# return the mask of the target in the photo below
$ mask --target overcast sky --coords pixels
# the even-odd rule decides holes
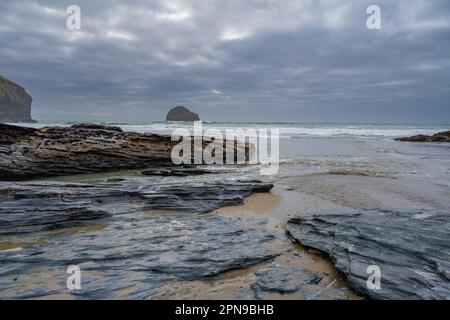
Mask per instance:
[[[181,104],[200,114],[203,120],[228,121],[385,122],[409,122],[450,123],[450,0],[347,1],[343,0],[173,0],[122,1],[116,0],[0,1],[0,74],[24,86],[33,97],[33,117],[39,120],[96,121],[142,121],[163,120],[169,107]],[[81,9],[81,31],[71,31],[66,26],[66,7],[76,3]],[[381,7],[381,30],[368,30],[366,9],[372,3]]]

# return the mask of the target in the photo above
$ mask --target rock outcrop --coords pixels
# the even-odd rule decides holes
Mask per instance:
[[[198,114],[192,112],[186,108],[182,106],[176,106],[169,111],[166,117],[166,121],[199,121],[200,119]]]
[[[398,141],[413,142],[450,142],[450,131],[446,131],[444,132],[440,132],[433,135],[417,135],[409,137],[404,137],[394,139]]]
[[[0,124],[0,180],[20,180],[38,177],[85,173],[113,171],[125,169],[141,169],[164,165],[173,165],[171,158],[172,149],[178,142],[172,141],[170,136],[129,132],[124,132],[118,127],[112,127],[93,124],[81,124],[70,127],[47,127],[36,129]],[[248,160],[249,145],[235,142],[235,159],[237,155],[236,150],[241,149],[246,154]],[[203,149],[208,144],[203,141]]]
[[[68,183],[45,181],[0,182],[0,200],[2,204],[0,208],[0,236],[19,234],[54,229],[95,224],[97,219],[108,217],[118,214],[130,213],[140,211],[161,210],[173,212],[183,212],[193,214],[200,214],[207,213],[222,207],[239,205],[243,204],[245,198],[255,193],[263,193],[270,192],[274,185],[255,180],[245,180],[222,182],[191,182],[163,184],[149,180],[144,179],[132,178],[114,182]]]
[[[287,229],[292,238],[305,246],[319,250],[329,255],[337,268],[345,274],[351,287],[356,291],[370,298],[377,299],[450,299],[450,213],[440,213],[432,214],[420,211],[414,212],[401,212],[386,210],[375,209],[354,213],[321,214],[310,216],[294,218],[288,222]],[[367,284],[370,274],[368,267],[373,265],[379,266],[381,273],[381,289],[369,289]]]
[[[32,98],[25,90],[25,89],[13,82],[1,76],[0,77],[0,123],[11,122],[34,122],[31,117],[31,108]]]
[[[0,182],[0,239],[14,239],[10,243],[0,242],[0,299],[27,299],[46,296],[71,294],[72,298],[97,299],[148,299],[157,295],[163,286],[170,286],[175,280],[204,280],[235,269],[241,269],[268,261],[278,254],[268,247],[273,235],[247,224],[239,218],[228,218],[213,214],[203,214],[223,206],[241,204],[253,191],[270,190],[271,186],[260,182],[227,182],[163,184],[159,182],[149,182],[147,177],[126,179],[115,183],[7,182]],[[72,264],[79,265],[83,272],[82,287],[79,291],[68,292],[66,285],[66,267]]]

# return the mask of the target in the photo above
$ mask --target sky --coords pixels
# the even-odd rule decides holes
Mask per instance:
[[[0,74],[24,86],[33,98],[33,118],[43,121],[80,121],[143,122],[163,120],[170,106],[183,105],[198,113],[203,120],[216,121],[340,122],[385,123],[450,123],[450,0],[401,0],[379,1],[353,0],[145,0],[128,1],[110,0],[30,1],[0,1]],[[66,26],[68,5],[78,5],[81,10],[81,30],[71,30]],[[367,26],[367,7],[374,4],[380,7],[381,29],[371,31]]]

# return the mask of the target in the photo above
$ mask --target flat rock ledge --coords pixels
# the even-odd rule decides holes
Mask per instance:
[[[34,232],[39,230],[63,228],[88,225],[98,219],[120,214],[158,210],[174,212],[188,212],[194,214],[202,214],[211,212],[222,207],[239,205],[243,204],[245,198],[255,193],[268,193],[274,185],[255,180],[218,182],[188,182],[177,184],[146,183],[144,179],[126,179],[116,182],[76,183],[66,183],[46,181],[6,182],[0,182],[0,236]]]
[[[433,135],[417,135],[409,137],[404,137],[394,139],[397,141],[412,142],[450,142],[450,131],[446,131],[444,132],[440,132]]]
[[[432,214],[420,211],[404,212],[376,209],[371,209],[360,212],[350,213],[319,214],[291,219],[287,225],[287,230],[293,239],[305,246],[319,250],[329,255],[336,268],[345,274],[351,287],[356,291],[371,299],[450,299],[450,213],[436,213]],[[368,288],[367,281],[371,275],[367,268],[372,265],[380,266],[381,273],[381,288],[376,290]]]
[[[172,165],[171,154],[173,148],[179,141],[172,141],[170,136],[147,133],[123,132],[120,127],[106,126],[95,124],[80,124],[69,127],[46,127],[39,129],[0,124],[0,180],[23,180],[40,177],[113,171],[128,169],[144,169],[163,165],[167,166]],[[242,147],[248,159],[249,145],[235,142],[235,152]],[[205,149],[206,143],[202,143]]]
[[[245,268],[269,261],[280,253],[269,247],[273,235],[238,218],[227,218],[210,212],[221,207],[242,204],[245,198],[255,192],[269,192],[273,185],[255,181],[241,181],[198,183],[190,182],[171,184],[151,183],[145,178],[133,178],[113,183],[68,183],[41,181],[11,182],[0,182],[0,276],[0,299],[28,299],[68,294],[66,284],[67,278],[66,267],[76,263],[83,271],[82,288],[70,293],[70,298],[83,299],[118,299],[117,293],[127,289],[126,299],[150,299],[158,295],[165,286],[170,286],[175,281],[206,280],[232,270]]]

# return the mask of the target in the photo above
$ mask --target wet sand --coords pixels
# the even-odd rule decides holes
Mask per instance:
[[[177,281],[170,284],[157,298],[162,299],[245,299],[250,297],[247,293],[258,278],[257,271],[275,267],[301,267],[318,273],[323,279],[320,285],[320,290],[331,290],[331,288],[347,288],[348,291],[342,299],[359,299],[363,298],[349,289],[344,276],[336,271],[331,261],[321,253],[291,242],[285,232],[284,226],[290,217],[321,212],[335,212],[341,210],[357,210],[369,208],[419,208],[434,211],[450,211],[448,199],[449,192],[447,187],[424,180],[409,178],[394,179],[390,177],[378,177],[338,172],[332,172],[328,174],[314,174],[302,176],[282,178],[274,181],[274,188],[270,194],[256,194],[249,197],[243,205],[218,209],[216,213],[226,217],[243,219],[255,226],[259,226],[276,235],[276,240],[271,243],[273,249],[282,252],[271,264],[265,263],[241,270],[230,272],[216,279],[205,281]],[[297,295],[272,293],[263,298],[278,299],[303,299]],[[314,299],[315,294],[304,297],[308,299]]]
[[[330,298],[347,299],[363,299],[350,289],[343,275],[336,271],[331,261],[321,253],[304,247],[297,243],[293,243],[286,233],[284,227],[288,219],[296,214],[302,205],[313,209],[319,200],[310,199],[308,195],[297,192],[288,191],[277,183],[270,194],[255,194],[246,199],[244,205],[227,207],[219,209],[214,213],[231,218],[238,218],[249,222],[251,226],[263,228],[276,236],[274,241],[270,243],[271,249],[281,253],[274,261],[253,266],[249,268],[233,271],[217,278],[205,281],[175,281],[165,288],[161,288],[163,292],[156,299],[250,299],[254,298],[251,288],[259,279],[258,272],[273,268],[303,268],[319,275],[322,279],[319,285],[306,289],[311,290],[308,295],[301,296],[297,293],[284,293],[272,292],[265,295],[263,299],[314,299],[316,294],[325,294],[329,291],[338,290],[343,292],[342,296],[337,297],[335,292],[330,294]]]
[[[275,185],[270,193],[257,193],[247,198],[243,205],[225,207],[206,214],[244,221],[249,228],[261,229],[275,237],[264,245],[277,254],[275,258],[252,266],[226,272],[205,280],[176,280],[165,283],[156,289],[157,293],[151,299],[321,299],[363,299],[350,289],[344,276],[336,271],[332,263],[325,255],[292,242],[285,230],[285,224],[292,217],[317,213],[356,210],[372,208],[412,209],[416,208],[424,210],[450,212],[450,204],[448,200],[450,192],[448,187],[425,177],[387,177],[365,173],[337,170],[326,173],[318,173],[275,177],[267,180]],[[254,286],[266,270],[300,268],[308,270],[318,275],[322,280],[314,286],[306,285],[301,292],[266,292],[261,296],[256,296]],[[93,225],[72,227],[48,231],[31,242],[15,237],[8,237],[0,242],[0,252],[21,252],[31,246],[44,247],[53,237],[83,233],[94,236],[104,235],[108,228],[108,224],[98,223]],[[56,294],[43,294],[39,299],[71,299],[77,297],[70,294],[57,293],[64,291],[64,283],[52,277],[53,272],[57,274],[65,270],[37,269],[38,278],[36,283],[26,276],[17,278],[15,286],[22,292],[38,292],[43,286]],[[130,273],[126,275],[132,280],[119,285],[114,292],[115,299],[129,299],[135,297],[136,291],[143,290],[129,283],[139,283],[146,280]],[[143,210],[134,218],[169,217],[177,213],[169,210]],[[86,275],[90,283],[98,284],[105,280],[101,273]],[[3,298],[13,298],[19,295],[17,291],[11,290],[3,293]],[[130,205],[138,210],[142,203],[136,200],[130,200]],[[144,234],[151,231],[137,228]]]

